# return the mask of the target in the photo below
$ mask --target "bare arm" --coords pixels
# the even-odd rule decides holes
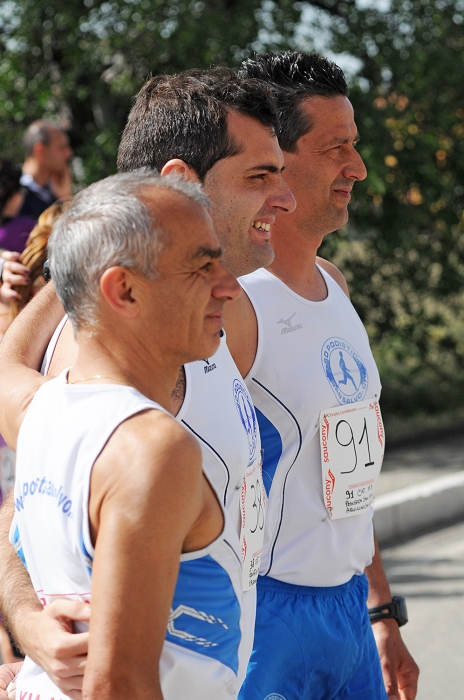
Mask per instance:
[[[342,272],[332,263],[318,256],[317,255],[316,261],[337,283],[348,297],[350,297],[349,289],[345,278]]]
[[[375,621],[372,626],[373,631],[379,653],[385,685],[389,700],[412,700],[416,697],[419,669],[403,642],[397,622],[393,619]],[[376,538],[375,539],[375,553],[372,563],[365,571],[369,584],[368,607],[374,607],[391,602],[391,593],[382,562]]]
[[[57,298],[51,282],[33,299],[15,320],[8,330],[0,346],[0,432],[10,447],[15,450],[18,432],[28,406],[38,388],[47,380],[37,372],[48,343],[54,331],[64,314],[63,307]]]
[[[64,693],[76,699],[81,698],[82,677],[85,665],[88,637],[88,633],[72,634],[72,620],[88,621],[90,615],[89,606],[75,601],[58,600],[44,609],[38,599],[26,570],[9,541],[8,535],[14,512],[13,492],[0,510],[0,560],[3,564],[0,568],[0,606],[3,616],[17,643],[22,651],[43,667]]]
[[[133,699],[162,700],[159,672],[159,661],[165,637],[171,603],[179,567],[179,557],[189,532],[199,517],[202,498],[201,460],[198,446],[172,418],[153,410],[130,419],[118,428],[95,465],[92,474],[89,516],[96,543],[92,575],[92,622],[87,665],[84,679],[83,694],[103,700]],[[130,462],[131,478],[127,479],[127,466]]]
[[[242,377],[246,377],[250,371],[256,356],[258,339],[258,329],[256,315],[252,305],[248,297],[243,290],[240,296],[237,300],[227,304],[224,310],[225,328],[227,336],[227,345],[240,372]]]
[[[21,614],[17,614],[20,608],[26,615],[30,612],[34,613],[42,611],[42,607],[32,587],[29,575],[16,553],[8,538],[10,525],[13,518],[14,510],[13,492],[12,492],[0,510],[0,560],[3,564],[0,568],[0,607],[4,618],[16,641],[20,643],[16,633],[20,629],[15,625],[16,620],[20,623]]]

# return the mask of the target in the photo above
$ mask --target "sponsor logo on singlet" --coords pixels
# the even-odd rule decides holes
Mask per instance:
[[[206,374],[212,371],[217,368],[217,365],[214,363],[209,363],[211,362],[207,359],[205,359],[202,361],[206,363],[206,364],[204,368],[204,373]]]
[[[193,634],[189,632],[175,627],[175,621],[184,615],[189,616],[198,620],[214,625],[218,625],[227,630],[228,628],[223,620],[205,612],[183,605],[178,605],[175,610],[171,609],[169,617],[167,629],[169,634],[195,644],[206,647],[214,646],[218,646],[217,643],[202,637]]]
[[[265,700],[285,700],[287,699],[283,696],[277,693],[270,693],[272,694],[268,694],[264,699]]]
[[[293,317],[297,314],[294,312],[291,316],[286,319],[282,317],[278,322],[277,320],[277,324],[282,324],[285,326],[281,330],[281,335],[293,332],[303,328],[303,326],[301,323],[297,324],[292,324]]]
[[[256,452],[258,431],[257,426],[257,419],[251,399],[246,388],[240,380],[235,379],[233,383],[233,389],[235,404],[237,409],[243,426],[246,432],[249,448],[249,459],[252,460]]]
[[[331,337],[323,343],[321,358],[325,374],[339,403],[344,404],[361,401],[365,398],[368,386],[368,376],[366,366],[358,353],[347,341],[337,337]]]

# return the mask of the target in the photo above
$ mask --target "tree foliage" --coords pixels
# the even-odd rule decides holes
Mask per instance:
[[[57,118],[69,125],[73,147],[83,163],[82,179],[88,183],[114,171],[116,150],[132,98],[150,73],[171,73],[193,67],[200,68],[219,63],[237,65],[259,42],[260,32],[270,46],[283,41],[292,31],[299,14],[290,0],[267,1],[263,6],[260,0],[73,0],[5,0],[0,7],[0,124],[4,136],[2,154],[21,160],[20,142],[25,127],[36,118]]]

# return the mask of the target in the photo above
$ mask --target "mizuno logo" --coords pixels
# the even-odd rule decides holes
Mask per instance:
[[[211,364],[208,359],[205,359],[202,361],[206,363],[206,366],[204,368],[204,372],[205,374],[210,372],[214,370],[217,367],[215,363],[213,363]]]
[[[296,314],[296,312],[294,312],[290,317],[286,319],[282,318],[276,323],[279,324],[283,324],[287,326],[287,327],[291,327],[291,322],[293,318]]]
[[[295,311],[291,316],[286,319],[282,318],[276,323],[279,324],[284,324],[286,327],[281,330],[281,335],[295,331],[300,329],[304,326],[301,324],[292,325],[292,321],[293,317],[297,314],[296,313]]]

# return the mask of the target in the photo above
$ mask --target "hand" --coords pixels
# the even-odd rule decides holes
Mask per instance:
[[[393,619],[378,620],[372,624],[372,628],[380,658],[383,677],[387,694],[389,700],[412,700],[416,697],[419,669],[403,642],[397,622]]]
[[[29,269],[19,262],[20,254],[17,252],[7,251],[3,251],[1,255],[6,261],[3,268],[0,291],[0,298],[8,304],[11,300],[17,300],[19,296],[16,291],[11,288],[15,285],[26,286],[29,282]]]
[[[66,164],[60,174],[53,174],[50,180],[51,189],[58,199],[67,199],[72,197],[72,178],[71,169],[69,163]]]
[[[21,662],[9,664],[4,664],[0,666],[0,700],[14,700],[15,696],[15,690],[13,686],[7,694],[7,689],[10,684],[14,682],[23,664],[22,660]]]
[[[90,605],[82,602],[63,599],[58,599],[39,612],[31,614],[30,630],[27,636],[27,646],[24,650],[31,658],[45,670],[53,682],[59,687],[62,692],[75,700],[82,700],[82,684],[88,649],[89,633],[72,634],[72,621],[90,622]]]

